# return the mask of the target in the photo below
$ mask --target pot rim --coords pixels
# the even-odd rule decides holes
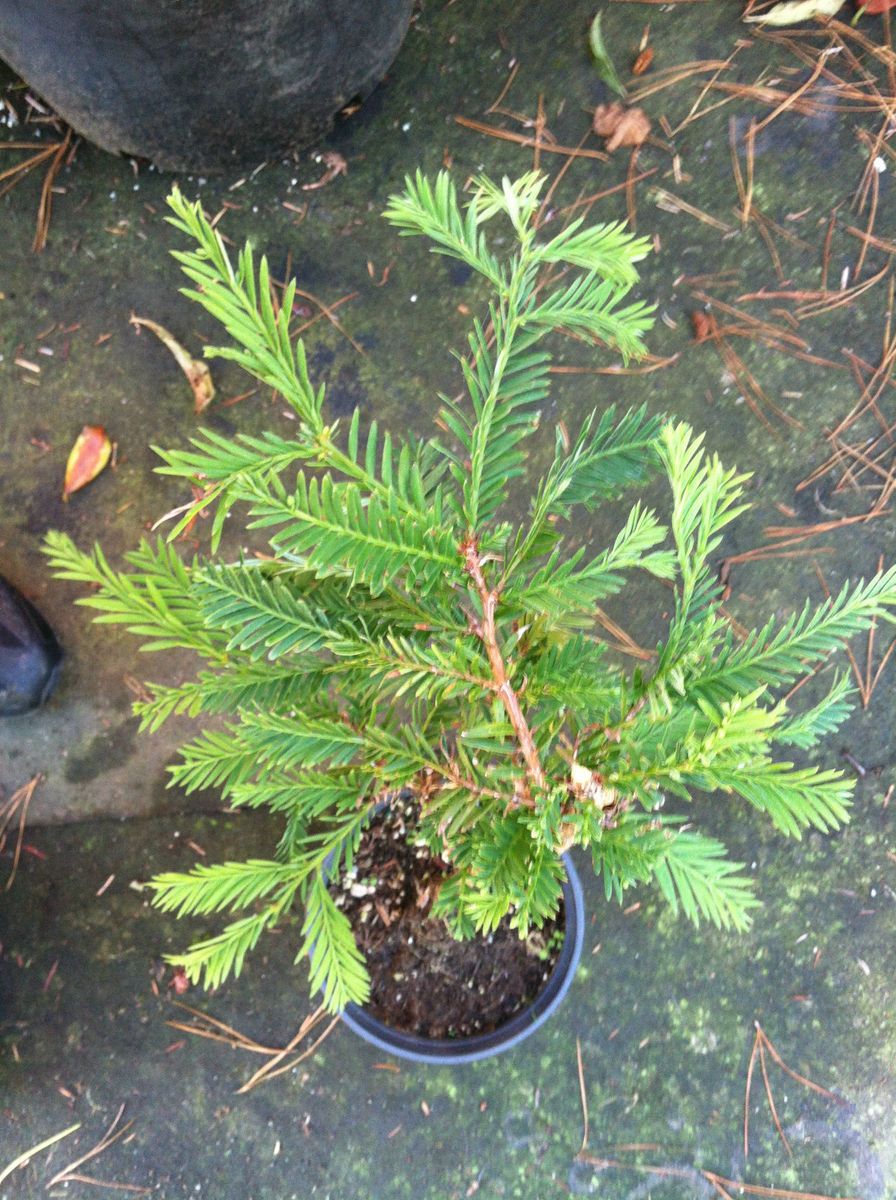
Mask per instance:
[[[539,1029],[559,1007],[570,988],[581,957],[585,925],[584,902],[581,882],[569,855],[563,854],[562,859],[566,873],[563,889],[565,912],[565,936],[562,950],[545,986],[533,1002],[495,1030],[465,1038],[428,1038],[394,1029],[374,1017],[361,1006],[350,1003],[340,1016],[344,1024],[369,1044],[392,1055],[409,1061],[439,1065],[455,1065],[483,1060],[516,1046]]]

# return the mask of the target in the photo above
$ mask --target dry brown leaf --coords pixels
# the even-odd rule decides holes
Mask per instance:
[[[606,138],[606,150],[611,153],[622,146],[640,146],[648,138],[651,128],[651,122],[642,109],[638,107],[628,109],[619,101],[600,105],[594,111],[593,129],[600,136]]]
[[[72,493],[84,487],[99,475],[109,462],[112,452],[112,443],[103,427],[85,425],[75,442],[67,460],[62,497],[65,502]]]
[[[194,395],[195,412],[199,414],[206,408],[214,397],[215,391],[208,366],[204,361],[195,359],[188,352],[164,327],[149,319],[141,318],[132,313],[130,323],[136,327],[144,326],[152,331],[165,344],[177,361],[187,378]]]
[[[321,158],[327,169],[317,181],[301,185],[303,191],[316,190],[326,186],[338,176],[348,174],[348,164],[345,158],[339,153],[335,151],[326,151]]]

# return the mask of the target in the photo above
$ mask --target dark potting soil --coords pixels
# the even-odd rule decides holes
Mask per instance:
[[[460,1038],[492,1031],[535,1000],[546,984],[562,948],[565,923],[562,901],[556,918],[522,940],[506,918],[493,934],[461,942],[454,939],[444,921],[428,916],[441,880],[450,872],[450,866],[422,845],[413,844],[416,802],[399,800],[376,817],[364,833],[351,873],[332,888],[336,903],[349,918],[371,975],[371,998],[365,1008],[374,1016],[392,1028],[430,1038]]]

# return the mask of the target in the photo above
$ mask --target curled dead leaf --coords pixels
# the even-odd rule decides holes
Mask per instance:
[[[714,336],[718,331],[717,323],[713,314],[702,310],[697,310],[691,313],[691,321],[695,342],[702,342]]]
[[[606,138],[606,151],[611,152],[622,146],[640,146],[648,138],[652,124],[641,107],[626,108],[620,101],[600,105],[594,110],[593,129],[600,136]]]
[[[306,191],[319,189],[326,186],[340,175],[345,175],[348,171],[348,164],[345,158],[336,151],[328,151],[323,154],[322,159],[326,169],[323,175],[316,181],[302,185],[302,189]]]
[[[66,466],[62,496],[63,500],[67,501],[70,495],[82,488],[96,478],[109,462],[112,452],[112,443],[103,427],[84,425],[69,454]]]
[[[152,320],[139,317],[132,313],[130,323],[138,328],[142,326],[151,330],[168,348],[185,374],[193,392],[195,412],[199,414],[207,407],[214,397],[215,391],[208,365],[202,360],[193,358],[189,353],[171,334],[167,329]]]
[[[614,789],[605,787],[600,773],[577,762],[572,762],[570,772],[570,782],[572,789],[581,799],[589,801],[599,808],[604,809],[610,808],[616,802],[616,793]]]

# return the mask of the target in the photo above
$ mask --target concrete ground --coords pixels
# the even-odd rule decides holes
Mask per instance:
[[[224,814],[214,794],[189,801],[166,787],[166,768],[191,723],[140,736],[129,707],[143,679],[175,680],[190,669],[182,658],[140,655],[135,640],[72,606],[79,589],[51,580],[38,549],[45,530],[59,527],[118,562],[156,519],[188,497],[154,471],[153,445],[184,445],[197,424],[185,380],[163,346],[127,323],[132,312],[159,321],[195,352],[216,331],[182,296],[163,213],[172,178],[83,146],[58,178],[47,250],[30,252],[40,180],[34,175],[6,195],[0,276],[0,569],[39,604],[67,648],[60,690],[42,712],[0,722],[0,791],[7,797],[39,773],[17,877],[0,904],[0,1164],[77,1122],[79,1129],[0,1183],[0,1198],[102,1195],[97,1182],[46,1183],[97,1142],[123,1103],[127,1133],[75,1173],[170,1198],[384,1200],[598,1195],[615,1199],[722,1195],[699,1169],[756,1186],[867,1200],[896,1196],[894,972],[893,659],[885,663],[870,700],[815,760],[860,773],[852,825],[836,837],[787,842],[720,797],[700,801],[701,817],[722,832],[736,857],[756,867],[763,905],[748,936],[677,925],[647,890],[620,912],[590,880],[585,960],[562,1012],[523,1047],[488,1064],[433,1071],[387,1061],[340,1028],[297,1069],[237,1097],[260,1058],[168,1027],[179,998],[273,1047],[288,1042],[311,1005],[293,960],[300,917],[270,939],[240,980],[215,995],[176,995],[161,957],[197,935],[150,909],[140,883],[156,871],[270,851],[277,831],[269,820]],[[840,108],[836,83],[821,74],[806,112],[798,103],[755,132],[751,157],[742,135],[774,110],[759,93],[733,98],[720,82],[792,88],[812,70],[787,47],[739,23],[740,3],[606,4],[604,34],[623,74],[635,59],[647,23],[655,63],[632,87],[648,89],[678,64],[734,59],[638,99],[655,135],[637,154],[574,158],[554,193],[556,209],[614,188],[590,210],[597,221],[635,215],[639,232],[656,235],[640,293],[660,306],[650,350],[674,361],[647,374],[591,374],[615,360],[570,342],[556,361],[585,372],[558,374],[550,417],[571,419],[598,403],[647,404],[707,429],[710,447],[753,474],[754,509],[732,533],[731,612],[746,625],[784,614],[828,586],[896,560],[892,516],[836,527],[876,503],[873,470],[842,491],[835,472],[794,490],[831,452],[824,435],[849,413],[887,349],[894,219],[892,147],[876,110]],[[296,272],[311,320],[338,302],[339,329],[322,316],[306,332],[310,363],[339,414],[359,403],[387,426],[428,430],[439,392],[456,386],[452,357],[479,296],[459,269],[388,230],[378,215],[406,172],[451,163],[455,175],[519,173],[533,165],[533,149],[457,123],[457,115],[531,139],[542,97],[546,144],[601,148],[588,131],[592,107],[610,98],[586,51],[591,1],[426,3],[383,87],[321,147],[344,155],[349,172],[311,191],[326,169],[310,152],[231,179],[180,178],[237,244],[250,236],[280,273]],[[289,429],[280,404],[223,364],[212,364],[218,396],[203,418],[219,432]],[[117,466],[64,505],[59,494],[68,449],[83,424],[103,424],[118,444]],[[800,1084],[767,1057],[769,1085],[792,1156],[779,1140],[757,1062],[750,1106],[750,1156],[744,1161],[744,1090],[757,1021],[789,1067],[835,1093],[836,1101]],[[870,216],[876,219],[859,280],[880,279],[846,306],[813,316],[811,297],[741,301],[759,289],[796,292],[852,285]],[[706,310],[706,295],[771,323],[779,342],[715,304],[725,342],[694,343],[693,313]],[[799,557],[756,557],[770,525],[833,525],[797,548]],[[614,614],[642,644],[657,636],[655,595]],[[891,637],[855,646],[857,672],[872,680]],[[730,138],[754,208],[761,215],[742,225]],[[876,208],[851,204],[871,156]],[[861,449],[882,433],[873,413],[845,439]],[[877,405],[884,426],[892,422],[893,392],[883,370]],[[589,1113],[588,1152],[583,1157],[578,1042]],[[609,512],[581,532],[596,542],[614,528]],[[540,164],[554,175],[570,157],[544,148]],[[11,82],[5,94],[24,116],[26,93]],[[880,45],[883,22],[867,18],[859,28]],[[488,111],[518,64],[500,111]],[[599,1167],[587,1155],[642,1168]],[[11,868],[10,845],[0,860],[0,881]],[[844,73],[842,49],[829,62]]]

